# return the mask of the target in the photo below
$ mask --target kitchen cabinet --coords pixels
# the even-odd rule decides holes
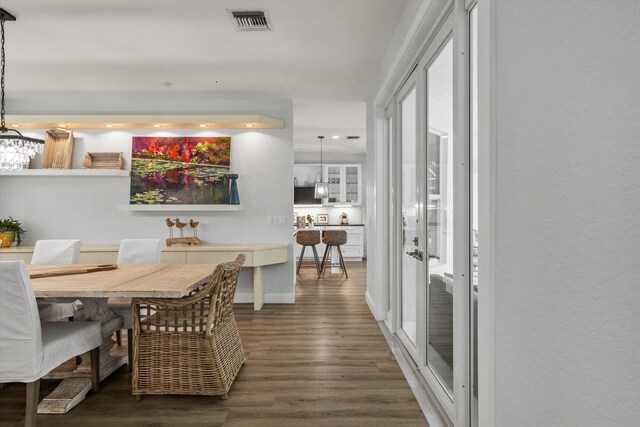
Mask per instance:
[[[324,203],[329,205],[334,204],[341,204],[362,205],[362,195],[361,190],[362,186],[361,165],[357,164],[331,164],[324,166],[323,177],[327,180],[329,189],[328,196]]]

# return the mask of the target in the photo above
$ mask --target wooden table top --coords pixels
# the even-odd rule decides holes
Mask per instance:
[[[36,297],[67,297],[76,298],[89,297],[96,298],[119,297],[142,297],[177,298],[187,295],[191,291],[206,282],[212,274],[216,266],[215,264],[160,264],[138,265],[121,265],[115,270],[61,276],[47,277],[32,279],[32,284]],[[41,265],[28,265],[29,274],[61,266]]]

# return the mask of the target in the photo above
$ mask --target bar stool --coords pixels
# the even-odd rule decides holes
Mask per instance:
[[[304,255],[305,250],[307,246],[311,246],[314,254],[315,264],[317,273],[320,278],[320,265],[316,245],[320,243],[321,239],[320,232],[319,230],[299,230],[296,234],[296,242],[302,246],[302,248],[298,263],[297,270],[297,274],[299,274]]]
[[[326,246],[321,266],[321,272],[323,276],[326,267],[326,263],[330,255],[331,247],[336,247],[339,255],[339,262],[340,266],[344,272],[347,279],[348,275],[344,261],[340,246],[347,243],[347,232],[344,230],[328,230],[323,233],[322,241]]]

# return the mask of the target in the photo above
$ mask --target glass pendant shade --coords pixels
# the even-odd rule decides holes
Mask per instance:
[[[315,186],[315,196],[314,194],[315,199],[321,199],[328,198],[328,192],[329,190],[327,182],[323,182],[322,177],[323,166],[322,151],[322,143],[325,136],[317,136],[320,141],[320,169],[321,173],[320,175],[321,179],[316,181]]]
[[[315,185],[315,196],[313,196],[317,199],[327,198],[328,196],[328,183],[324,182],[316,182]]]

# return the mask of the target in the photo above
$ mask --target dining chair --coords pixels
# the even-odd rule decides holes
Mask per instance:
[[[320,244],[321,240],[321,230],[298,230],[296,233],[296,243],[302,246],[297,267],[296,274],[299,274],[302,264],[306,247],[311,247],[313,252],[315,263],[316,271],[319,278],[320,276],[320,263],[316,247],[317,244]]]
[[[348,236],[346,230],[326,230],[323,234],[322,240],[325,245],[325,251],[322,259],[321,268],[321,272],[323,277],[326,270],[326,264],[329,263],[329,267],[331,268],[331,248],[334,247],[337,249],[339,265],[348,279],[348,275],[341,249],[342,245],[346,244]]]
[[[145,394],[219,395],[225,400],[234,380],[246,358],[237,327],[232,307],[239,273],[246,257],[241,254],[232,262],[218,264],[208,282],[185,297],[179,298],[133,298],[133,358],[132,393],[138,401]]]
[[[79,260],[80,250],[80,240],[40,240],[35,243],[31,264],[77,264]],[[56,321],[66,319],[72,319],[75,311],[78,307],[80,301],[70,302],[53,302],[40,299],[37,301],[40,319],[44,321]]]
[[[130,264],[159,264],[161,261],[161,241],[158,239],[123,239],[120,243],[117,260],[117,265]],[[118,315],[123,317],[124,322],[123,329],[127,329],[127,335],[129,362],[128,364],[130,372],[132,368],[132,319],[131,298],[110,298],[108,304],[111,311]],[[121,330],[116,331],[116,340],[119,347],[122,343]]]
[[[99,350],[102,340],[100,323],[91,321],[65,322],[41,322],[31,281],[23,261],[0,261],[0,337],[0,383],[19,382],[27,384],[25,426],[35,426],[39,394],[40,379],[52,370],[74,356],[90,352],[92,372],[91,377],[93,390],[97,392],[99,388]]]

